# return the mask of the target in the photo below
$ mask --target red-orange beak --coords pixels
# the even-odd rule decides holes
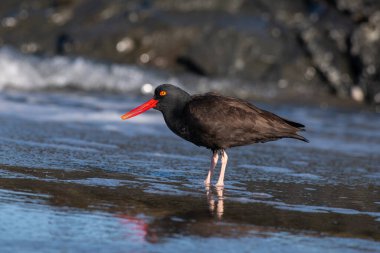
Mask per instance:
[[[120,117],[122,118],[120,119],[125,120],[131,118],[140,114],[150,109],[155,107],[157,105],[158,101],[159,100],[151,99],[145,103],[133,109]]]

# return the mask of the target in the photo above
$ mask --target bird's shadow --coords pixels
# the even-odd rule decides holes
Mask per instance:
[[[207,199],[209,210],[212,216],[216,216],[220,221],[222,219],[224,212],[224,187],[216,186],[217,187],[207,186],[205,187]]]

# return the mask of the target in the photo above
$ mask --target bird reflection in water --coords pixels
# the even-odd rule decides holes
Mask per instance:
[[[220,187],[218,186],[213,189],[212,187],[206,185],[205,189],[210,212],[213,216],[216,215],[216,217],[220,220],[221,220],[224,213],[224,187]]]

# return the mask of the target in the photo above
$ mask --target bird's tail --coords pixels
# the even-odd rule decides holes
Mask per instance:
[[[302,124],[292,121],[282,118],[287,124],[298,129],[300,131],[305,131],[305,126]]]
[[[296,139],[309,143],[309,140],[304,137],[300,135],[295,133],[296,134],[290,134],[292,135],[285,137],[287,138],[291,138]]]
[[[282,118],[283,122],[284,120],[286,124],[292,127],[292,130],[288,129],[287,133],[285,136],[285,138],[291,138],[296,139],[309,143],[309,140],[302,136],[296,133],[299,131],[305,131],[305,126],[302,124],[292,121]]]

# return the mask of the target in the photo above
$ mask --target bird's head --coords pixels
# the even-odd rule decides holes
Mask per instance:
[[[167,110],[171,110],[179,108],[183,105],[190,99],[190,95],[186,92],[178,87],[170,84],[162,84],[155,89],[153,98],[139,106],[135,108],[120,117],[124,120],[131,118],[140,114],[152,108],[163,112],[164,114]]]

